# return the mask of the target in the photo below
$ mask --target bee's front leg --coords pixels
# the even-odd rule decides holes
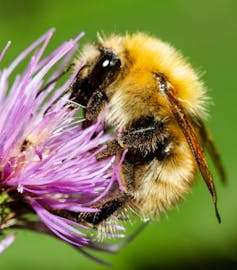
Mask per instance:
[[[108,100],[106,95],[103,91],[99,90],[96,90],[92,95],[87,104],[85,112],[85,117],[87,121],[95,121],[98,117],[101,112],[105,107],[107,103]]]
[[[119,144],[117,140],[114,140],[106,144],[107,147],[105,149],[98,153],[96,157],[97,159],[98,160],[106,158],[114,155],[118,155],[122,154],[123,150],[124,152],[124,148],[122,148]]]

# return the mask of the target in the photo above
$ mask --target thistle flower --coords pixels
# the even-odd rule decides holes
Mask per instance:
[[[99,210],[92,207],[110,192],[110,188],[118,181],[118,173],[119,165],[114,164],[114,157],[98,161],[96,159],[96,155],[110,139],[112,135],[104,134],[100,121],[86,129],[82,129],[80,119],[64,105],[68,102],[69,94],[63,94],[70,86],[78,70],[76,70],[64,84],[59,87],[53,81],[69,63],[71,58],[77,49],[77,43],[83,34],[72,40],[66,42],[45,58],[41,58],[54,31],[50,30],[19,55],[8,68],[0,70],[0,142],[0,234],[5,234],[5,229],[12,228],[18,228],[31,229],[45,233],[53,234],[77,248],[86,247],[95,248],[89,235],[92,229],[71,218],[58,213],[72,213],[94,212]],[[27,66],[21,75],[16,76],[11,86],[9,80],[17,65],[36,49]],[[15,235],[10,234],[0,244],[0,252],[12,243]],[[0,62],[10,44],[9,42],[0,56]],[[123,227],[113,225],[111,230],[123,230]],[[56,71],[49,77],[49,73],[57,63]],[[112,236],[123,236],[119,233]],[[46,85],[45,91],[40,90]]]

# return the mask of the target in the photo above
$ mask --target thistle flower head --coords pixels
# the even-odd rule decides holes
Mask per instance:
[[[74,111],[68,110],[67,105],[69,94],[61,95],[69,88],[78,70],[77,70],[59,87],[54,83],[49,83],[62,72],[62,70],[70,61],[77,48],[77,44],[82,35],[66,42],[46,57],[42,57],[53,32],[50,30],[19,55],[8,68],[0,69],[0,105],[1,109],[0,120],[0,234],[4,233],[6,228],[27,228],[54,235],[79,248],[85,246],[89,247],[94,245],[86,232],[93,230],[67,215],[63,215],[59,213],[88,213],[98,211],[93,205],[97,203],[110,192],[111,188],[118,180],[118,171],[119,165],[114,164],[114,157],[97,161],[96,155],[112,137],[108,134],[104,134],[100,121],[86,129],[81,128],[81,120],[76,117]],[[33,53],[24,71],[16,77],[11,85],[9,81],[13,72],[19,63]],[[0,252],[13,241],[14,236],[10,235],[0,243]],[[0,65],[4,54],[7,48],[0,54]],[[115,226],[113,229],[123,230],[122,227]],[[42,92],[41,90],[45,85],[49,85]]]

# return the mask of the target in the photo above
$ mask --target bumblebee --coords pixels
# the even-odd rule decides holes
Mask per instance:
[[[120,170],[120,177],[123,184],[123,190],[115,189],[114,194],[102,201],[99,205],[94,205],[101,210],[95,213],[90,213],[80,216],[84,221],[96,225],[127,208],[134,210],[137,214],[143,217],[154,218],[178,204],[193,186],[195,175],[199,171],[211,194],[219,222],[220,216],[217,209],[217,197],[212,175],[209,169],[204,152],[205,147],[209,153],[220,176],[225,182],[225,173],[216,148],[203,122],[206,112],[206,104],[208,99],[204,85],[199,75],[179,52],[167,43],[143,33],[128,34],[124,36],[114,35],[104,38],[98,37],[98,43],[85,45],[80,56],[75,62],[75,67],[84,62],[72,85],[71,100],[83,106],[87,126],[95,121],[107,105],[107,109],[104,121],[106,128],[113,128],[117,135],[116,139],[107,144],[107,148],[99,154],[98,159],[114,155],[120,158],[126,149],[125,159]]]

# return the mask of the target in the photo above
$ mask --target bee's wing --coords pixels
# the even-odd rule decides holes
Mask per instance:
[[[226,183],[227,181],[226,173],[223,165],[217,148],[213,141],[213,140],[205,125],[201,119],[198,119],[198,126],[200,130],[200,133],[205,144],[205,146],[208,152],[219,175],[222,182],[222,183]]]
[[[189,117],[185,112],[181,104],[176,98],[173,93],[171,89],[167,87],[164,92],[164,96],[165,96],[168,102],[170,108],[188,143],[200,172],[212,196],[213,201],[215,208],[217,218],[220,223],[221,219],[217,207],[217,197],[214,184],[212,175],[208,167],[203,148],[200,142],[195,130]]]

